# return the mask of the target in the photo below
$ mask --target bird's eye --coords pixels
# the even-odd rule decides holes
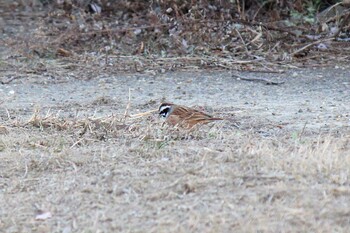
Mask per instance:
[[[167,115],[168,111],[166,110],[164,110],[159,113],[160,116],[165,118]]]
[[[160,109],[159,116],[165,118],[167,117],[171,109],[169,108],[171,107],[165,106],[167,107],[163,107]]]

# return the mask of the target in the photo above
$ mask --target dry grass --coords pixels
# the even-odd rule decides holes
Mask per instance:
[[[250,232],[254,231],[281,232],[307,231],[322,232],[338,231],[345,232],[349,226],[349,184],[350,152],[348,135],[320,135],[313,137],[293,138],[289,132],[281,132],[279,136],[275,135],[264,137],[252,130],[238,129],[229,122],[224,122],[189,133],[175,131],[164,126],[153,116],[142,118],[128,118],[112,116],[103,118],[69,119],[52,114],[41,115],[37,111],[29,121],[3,122],[9,133],[0,135],[1,148],[0,181],[1,228],[8,232],[110,232],[114,231],[139,232],[230,232],[235,231]],[[40,221],[35,219],[38,213],[50,212],[53,217]]]

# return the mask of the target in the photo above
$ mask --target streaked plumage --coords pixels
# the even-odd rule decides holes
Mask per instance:
[[[183,106],[178,105],[170,103],[162,103],[159,108],[159,116],[165,119],[168,124],[174,126],[178,126],[182,128],[189,129],[193,128],[195,125],[200,124],[206,124],[216,120],[222,120],[224,119],[220,118],[213,117],[207,114],[197,110]]]

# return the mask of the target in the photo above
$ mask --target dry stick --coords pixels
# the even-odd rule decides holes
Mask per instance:
[[[24,161],[25,167],[25,171],[22,177],[22,178],[26,178],[28,173],[28,165],[25,159]],[[21,151],[20,154],[22,155]]]
[[[242,15],[240,3],[240,0],[236,0],[237,11],[240,16],[240,19]]]
[[[304,125],[300,134],[299,135],[299,141],[301,141],[301,139],[305,131],[307,123],[307,120]]]
[[[131,88],[129,88],[128,101],[124,114],[124,122],[126,119],[129,115],[129,113],[128,115],[131,104]]]
[[[248,78],[241,76],[237,74],[232,74],[232,76],[236,76],[237,77],[241,80],[250,81],[262,82],[266,84],[267,85],[279,85],[284,83],[284,81],[282,82],[277,82],[273,81],[263,78]]]
[[[70,148],[71,149],[81,142],[82,140],[83,142],[84,138],[82,138],[80,139],[74,143],[73,144]]]
[[[303,51],[311,46],[313,46],[313,45],[328,41],[331,41],[335,39],[336,38],[333,37],[329,38],[318,40],[314,42],[308,44],[297,50],[290,54],[293,56],[296,54],[297,54]]]
[[[8,119],[9,120],[11,120],[11,116],[9,111],[6,107],[6,111]]]
[[[254,73],[276,73],[281,74],[286,72],[282,70],[249,70],[249,72]]]
[[[15,77],[11,77],[7,80],[6,81],[4,80],[5,81],[0,81],[0,83],[4,85],[4,84],[8,84],[12,82],[14,80],[19,78],[21,78],[17,76]]]
[[[250,54],[248,50],[247,46],[241,35],[239,31],[235,28],[235,30],[238,34],[242,42],[242,44],[243,44],[247,54],[248,56]]]
[[[258,34],[252,39],[254,40],[252,40],[247,44],[251,44],[254,43],[254,42],[259,40],[263,35],[262,36],[262,32],[258,33],[260,32],[256,32],[253,30],[249,30],[251,31],[252,31],[252,32]]]

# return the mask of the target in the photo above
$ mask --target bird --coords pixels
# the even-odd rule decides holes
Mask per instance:
[[[200,111],[184,106],[178,105],[171,103],[170,103],[165,102],[160,105],[158,112],[159,110],[159,116],[164,119],[169,125],[173,126],[177,126],[181,128],[187,129],[191,129],[195,126],[209,123],[213,121],[219,120],[223,120],[222,118],[212,117],[212,116]]]

